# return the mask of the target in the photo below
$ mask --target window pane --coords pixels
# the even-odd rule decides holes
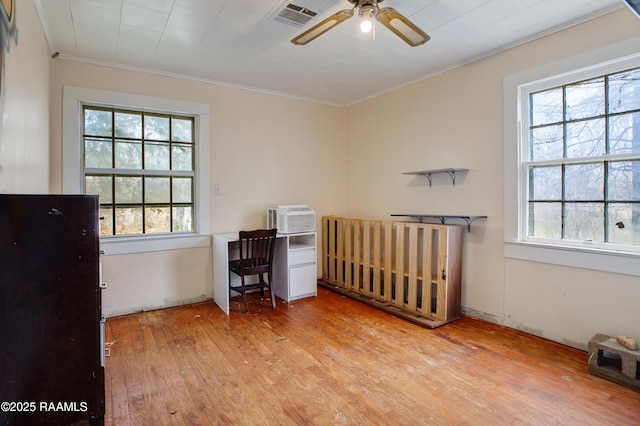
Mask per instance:
[[[578,82],[566,81],[566,85],[535,93],[529,93],[529,113],[528,144],[529,158],[519,163],[529,171],[524,177],[528,185],[526,217],[528,236],[563,240],[571,244],[587,241],[640,246],[638,236],[640,229],[640,68]]]
[[[113,235],[113,209],[110,207],[100,207],[100,219],[99,223],[100,233],[101,236],[109,236]]]
[[[610,154],[617,154],[640,153],[640,113],[636,112],[631,114],[625,114],[611,117],[609,121],[609,136]]]
[[[629,161],[613,162],[609,163],[608,186],[608,200],[626,201],[627,200],[640,200],[640,160],[636,161]]]
[[[171,231],[170,213],[171,211],[170,207],[166,206],[153,206],[145,208],[145,233],[167,233]]]
[[[170,149],[168,143],[156,142],[145,142],[145,169],[156,170],[170,170]]]
[[[170,192],[170,179],[167,177],[145,177],[145,203],[168,203],[171,201]]]
[[[193,120],[189,119],[172,118],[172,140],[180,142],[193,142]]]
[[[99,136],[112,136],[112,115],[111,111],[98,110],[94,109],[85,109],[85,118],[84,122],[85,128],[84,132],[86,135]]]
[[[135,113],[115,112],[115,137],[130,138],[141,139],[142,133],[141,131],[142,127],[142,115],[139,113]]]
[[[172,144],[172,170],[193,170],[192,149],[192,145],[178,144]]]
[[[116,207],[115,211],[116,233],[118,235],[142,234],[143,230],[142,226],[143,220],[142,207],[138,206],[132,207]]]
[[[116,203],[142,203],[142,177],[129,177],[117,176],[115,183],[115,199]]]
[[[554,203],[533,202],[529,204],[529,228],[528,230],[529,236],[544,238],[562,238],[562,205],[560,202]]]
[[[191,203],[193,199],[192,192],[193,187],[192,182],[192,178],[173,178],[173,203]]]
[[[562,159],[563,157],[563,125],[555,125],[536,128],[531,130],[531,160],[537,161],[541,160]]]
[[[593,164],[567,165],[565,169],[565,200],[604,200],[604,165],[601,163]]]
[[[609,204],[608,213],[609,216],[608,221],[608,242],[614,243],[625,244],[640,245],[640,204],[636,203],[632,204],[617,204]]]
[[[145,138],[148,139],[164,141],[169,141],[169,116],[161,116],[145,115]]]
[[[609,76],[609,113],[615,113],[640,109],[640,69],[633,70]]]
[[[530,182],[530,200],[562,200],[562,170],[560,166],[554,166],[552,167],[540,167],[532,168]]]
[[[570,240],[585,241],[604,242],[604,205],[601,203],[569,203],[565,205],[565,238]]]
[[[532,94],[530,98],[531,102],[531,123],[535,126],[545,124],[561,122],[563,120],[562,97],[562,88],[557,88],[546,91]]]
[[[173,232],[192,232],[194,229],[193,222],[193,207],[189,206],[173,206]]]
[[[85,129],[84,148],[85,192],[99,195],[102,215],[107,218],[101,222],[101,235],[126,235],[147,233],[192,232],[194,228],[194,161],[195,149],[194,118],[157,113],[148,114],[141,111],[128,111],[106,108],[84,108],[84,125]],[[108,175],[90,174],[90,169],[111,169]],[[134,170],[135,176],[128,175]]]
[[[140,141],[116,140],[115,147],[115,167],[125,169],[142,169],[142,145]]]
[[[596,119],[567,124],[567,158],[579,158],[606,155],[605,138],[605,119]]]
[[[604,78],[599,78],[566,86],[566,119],[567,121],[603,115],[605,113]]]
[[[94,168],[112,168],[112,145],[111,140],[87,138],[85,141],[85,148],[84,152],[85,156],[85,167]]]
[[[85,179],[85,194],[94,194],[99,195],[99,203],[104,204],[108,204],[113,202],[112,191],[112,176],[103,176],[87,175]]]

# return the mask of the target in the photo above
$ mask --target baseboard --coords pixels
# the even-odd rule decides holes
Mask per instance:
[[[106,313],[103,315],[107,318],[129,315],[134,313],[145,312],[181,306],[198,303],[209,301],[213,301],[213,298],[202,295],[197,297],[186,299],[165,301],[162,305],[154,306],[144,306],[140,307],[132,308]]]
[[[472,317],[483,320],[489,322],[504,326],[506,325],[504,319],[501,317],[472,309],[462,306],[461,311],[463,315]]]

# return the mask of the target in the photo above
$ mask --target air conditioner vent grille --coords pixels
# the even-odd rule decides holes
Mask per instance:
[[[293,4],[287,4],[276,16],[274,19],[278,22],[299,28],[303,26],[310,20],[318,14],[303,7],[298,6]]]

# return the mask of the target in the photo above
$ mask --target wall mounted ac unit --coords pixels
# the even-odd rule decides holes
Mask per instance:
[[[276,228],[279,233],[286,234],[307,232],[311,232],[315,231],[315,211],[306,205],[282,205],[275,208],[269,208],[267,211],[267,228],[272,229]]]

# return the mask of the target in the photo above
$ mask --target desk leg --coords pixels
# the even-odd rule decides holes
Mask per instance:
[[[272,289],[277,297],[289,302],[288,264],[288,250],[287,237],[283,238],[277,238],[275,246],[274,256],[272,268],[273,278]]]
[[[227,238],[218,238],[214,236],[213,259],[213,295],[214,301],[228,316],[229,312],[229,246],[230,244]]]

